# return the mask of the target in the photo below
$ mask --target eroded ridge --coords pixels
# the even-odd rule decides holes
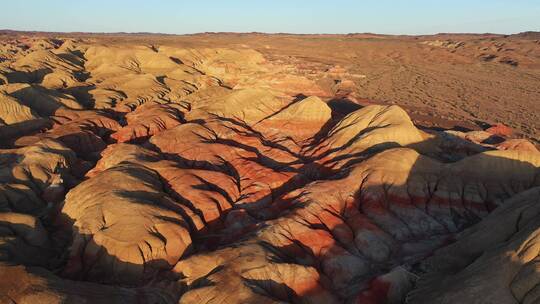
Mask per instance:
[[[329,102],[330,93],[308,78],[292,75],[254,50],[172,48],[168,46],[105,46],[82,40],[31,40],[16,46],[0,67],[0,134],[3,146],[0,155],[0,303],[404,303],[535,303],[540,299],[538,262],[539,244],[540,153],[530,141],[508,138],[503,127],[474,132],[428,131],[417,128],[405,110],[396,105],[345,106]]]

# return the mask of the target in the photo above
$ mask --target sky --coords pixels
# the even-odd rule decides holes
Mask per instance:
[[[525,31],[540,31],[540,0],[393,0],[272,0],[213,0],[146,0],[95,0],[91,1],[69,0],[13,0],[1,2],[0,29],[70,32],[147,32],[178,34],[206,32],[329,33],[360,33],[367,32],[383,34],[430,34],[443,32],[464,33],[496,33],[507,34]]]

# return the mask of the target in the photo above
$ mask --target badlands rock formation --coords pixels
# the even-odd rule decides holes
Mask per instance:
[[[0,303],[370,303],[540,303],[540,152],[526,139],[512,139],[506,126],[471,132],[422,130],[416,126],[404,109],[395,105],[348,106],[311,79],[290,74],[255,50],[213,48],[195,49],[153,45],[106,46],[87,40],[33,38],[7,43],[2,48],[0,102]]]

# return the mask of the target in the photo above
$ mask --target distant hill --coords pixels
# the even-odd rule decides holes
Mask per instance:
[[[515,34],[507,35],[492,33],[441,33],[421,35],[410,35],[406,34],[398,35],[381,34],[373,33],[356,33],[356,32],[345,34],[308,34],[278,33],[248,32],[209,32],[185,34],[174,34],[147,32],[58,32],[36,31],[22,31],[7,29],[0,29],[0,35],[5,36],[18,36],[22,35],[27,36],[106,36],[198,36],[203,35],[205,36],[218,35],[222,36],[227,35],[243,36],[248,35],[255,35],[259,36],[272,35],[310,36],[344,36],[358,38],[377,38],[398,37],[402,38],[409,37],[418,37],[422,38],[435,37],[441,38],[448,37],[477,37],[481,36],[490,37],[504,36],[517,37],[531,39],[540,39],[540,32],[536,31],[528,31]]]
[[[525,31],[527,32],[523,32],[516,34],[511,35],[509,36],[515,37],[531,39],[540,39],[540,32],[538,31]]]

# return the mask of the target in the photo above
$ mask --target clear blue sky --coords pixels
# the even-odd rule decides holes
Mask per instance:
[[[368,32],[392,34],[424,34],[442,32],[481,32],[510,33],[532,30],[540,31],[540,0],[378,0],[272,0],[189,0],[149,0],[145,1],[131,0],[96,0],[92,1],[72,0],[13,0],[1,2],[0,29],[55,31],[118,32],[155,32],[179,34],[212,31],[248,32],[335,33]]]

